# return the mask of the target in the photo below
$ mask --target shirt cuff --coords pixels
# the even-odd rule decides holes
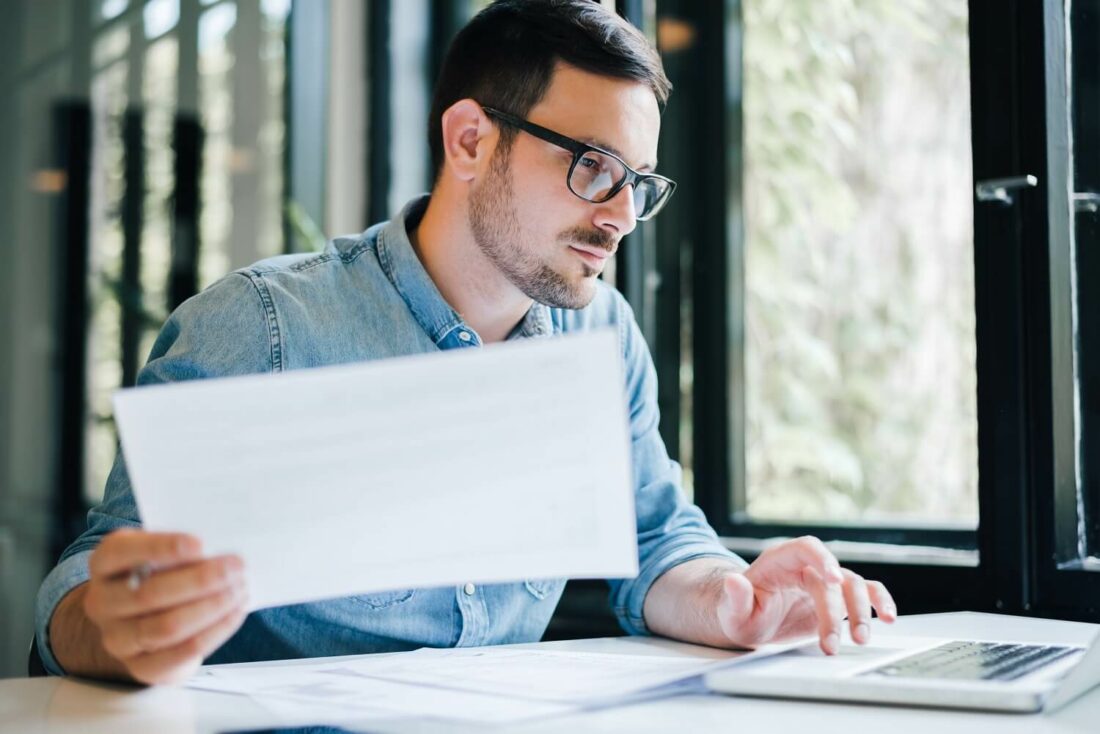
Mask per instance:
[[[643,611],[645,599],[653,583],[663,574],[673,567],[693,559],[705,557],[713,557],[729,560],[744,567],[749,566],[740,557],[727,550],[716,548],[713,539],[708,537],[704,542],[692,542],[671,549],[659,558],[645,565],[637,578],[625,582],[614,605],[614,611],[623,629],[630,635],[649,635],[650,633],[645,623]]]
[[[88,559],[92,551],[86,550],[74,554],[60,562],[48,575],[42,585],[37,596],[35,609],[37,650],[44,667],[52,675],[66,675],[64,669],[60,666],[52,652],[49,636],[49,628],[53,613],[62,599],[77,586],[89,580]]]

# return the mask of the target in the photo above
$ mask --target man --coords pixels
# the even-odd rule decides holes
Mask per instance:
[[[653,633],[716,646],[741,647],[816,632],[825,653],[836,653],[845,616],[855,641],[866,642],[873,607],[888,622],[897,614],[886,588],[843,569],[819,541],[807,537],[772,548],[748,566],[724,549],[701,515],[681,494],[678,470],[659,439],[654,369],[628,305],[597,277],[635,221],[653,216],[671,194],[672,183],[653,174],[661,110],[670,88],[654,49],[627,23],[589,0],[500,0],[478,15],[459,35],[448,54],[434,98],[429,133],[437,176],[431,195],[411,202],[393,221],[329,244],[322,254],[279,257],[229,275],[179,308],[166,323],[138,384],[283,370],[424,352],[615,326],[621,337],[630,412],[641,574],[635,579],[610,581],[612,604],[625,630],[635,634]],[[256,611],[246,616],[242,565],[233,557],[206,558],[194,537],[142,531],[121,456],[108,479],[104,501],[89,514],[89,529],[67,550],[40,590],[37,612],[39,652],[49,670],[158,683],[182,680],[201,663],[390,651],[427,646],[478,645],[539,640],[560,595],[564,580],[409,590]]]

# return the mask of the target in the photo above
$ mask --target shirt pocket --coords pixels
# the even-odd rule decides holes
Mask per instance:
[[[409,601],[416,593],[416,589],[410,589],[406,590],[401,590],[354,596],[352,598],[355,602],[373,611],[384,610]]]
[[[525,580],[524,585],[528,592],[538,600],[542,600],[554,593],[558,586],[564,582],[556,579],[542,579],[540,580]]]

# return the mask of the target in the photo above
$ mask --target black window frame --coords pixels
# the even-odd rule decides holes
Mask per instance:
[[[1100,37],[1100,5],[1075,2],[1071,8],[1071,67],[1072,121],[1075,170],[1074,192],[1078,333],[1078,377],[1079,381],[1081,480],[1089,516],[1087,527],[1089,552],[1095,556],[1100,550],[1100,388],[1100,291],[1087,285],[1100,281],[1100,45],[1094,41]]]
[[[1097,474],[1100,371],[1100,298],[1093,284],[1100,282],[1100,214],[1081,194],[1100,192],[1100,54],[1094,41],[1100,31],[1100,5],[1073,2],[1063,23],[1054,23],[1055,9],[1049,9],[1048,56],[1056,59],[1071,55],[1070,69],[1051,63],[1046,71],[1051,83],[1046,98],[1051,181],[1070,182],[1071,186],[1052,187],[1050,210],[1071,212],[1067,218],[1051,217],[1047,278],[1040,285],[1049,285],[1050,320],[1037,326],[1041,339],[1034,358],[1050,381],[1037,384],[1042,419],[1050,426],[1048,440],[1041,444],[1036,476],[1035,597],[1039,613],[1095,621],[1100,615],[1100,561],[1097,556],[1100,491]],[[1062,2],[1047,0],[1044,5],[1061,10]],[[1069,90],[1069,100],[1062,98],[1062,90]],[[1076,294],[1070,284],[1076,278]]]

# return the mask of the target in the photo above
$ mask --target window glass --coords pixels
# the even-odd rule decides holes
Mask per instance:
[[[977,447],[974,283],[967,4],[965,0],[821,1],[744,0],[744,138],[746,446],[746,513],[753,519],[825,523],[977,525]]]

